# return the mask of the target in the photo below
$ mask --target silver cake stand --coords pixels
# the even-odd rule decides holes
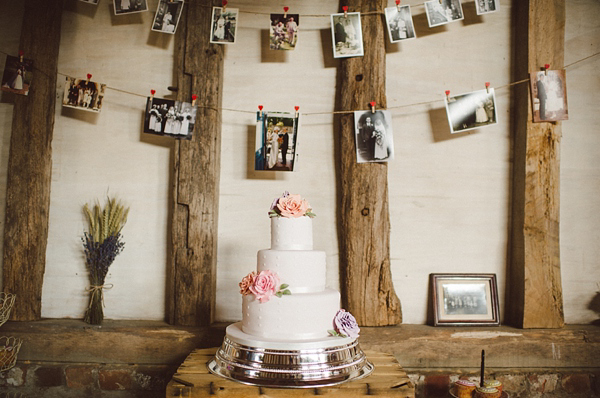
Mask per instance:
[[[223,344],[217,351],[214,358],[207,364],[208,370],[212,373],[228,379],[251,385],[286,388],[311,388],[329,386],[366,377],[373,371],[374,367],[367,359],[356,339],[351,343],[333,347],[297,350],[286,350],[250,347],[235,342],[225,336]]]

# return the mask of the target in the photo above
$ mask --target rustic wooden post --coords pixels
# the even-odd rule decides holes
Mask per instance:
[[[533,123],[531,102],[527,84],[521,84],[514,90],[515,104],[515,133],[514,152],[511,262],[507,281],[506,320],[515,326],[526,328],[558,328],[564,325],[559,248],[559,180],[561,123]],[[528,73],[538,71],[547,63],[559,69],[564,63],[565,2],[558,0],[530,0],[526,2],[514,2],[514,15],[516,20],[515,45],[515,71],[517,80],[528,79]]]
[[[59,50],[63,1],[26,0],[20,43],[25,58],[34,60],[33,78],[28,96],[14,95],[14,104],[8,165],[3,260],[3,281],[4,291],[16,294],[17,298],[10,319],[21,321],[38,320],[41,316],[41,301],[43,278],[45,267],[50,196],[52,156],[51,144],[53,135],[55,108],[57,67]]]
[[[209,326],[214,317],[216,289],[217,239],[221,133],[221,116],[224,45],[210,44],[212,0],[187,1],[177,34],[178,86],[178,99],[191,103],[193,94],[197,95],[198,111],[192,141],[177,141],[174,148],[174,174],[172,232],[172,253],[168,291],[169,299],[168,319],[171,324],[194,326]],[[220,6],[220,1],[213,4]]]
[[[341,286],[343,306],[355,316],[360,325],[369,326],[395,325],[402,321],[401,305],[393,286],[390,267],[390,228],[386,163],[356,163],[353,113],[339,116],[340,202],[340,250]],[[350,12],[360,11],[364,46],[364,56],[343,59],[339,68],[337,110],[344,111],[368,109],[370,101],[375,101],[377,108],[386,109],[385,80],[385,41],[383,13],[387,0],[350,0],[342,2]]]

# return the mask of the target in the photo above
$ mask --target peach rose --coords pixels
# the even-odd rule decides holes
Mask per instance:
[[[241,294],[246,295],[250,293],[250,286],[252,286],[256,277],[256,273],[257,272],[253,271],[246,276],[245,276],[239,284]]]
[[[279,210],[281,216],[289,218],[297,218],[305,215],[308,210],[309,210],[310,206],[307,201],[303,199],[299,194],[290,194],[286,196],[279,199],[276,206]]]
[[[250,292],[252,292],[261,303],[266,302],[270,300],[271,296],[275,294],[279,288],[280,282],[278,275],[274,273],[269,270],[263,270],[255,277],[254,282],[249,288]]]

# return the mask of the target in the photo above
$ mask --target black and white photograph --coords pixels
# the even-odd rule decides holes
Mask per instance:
[[[144,132],[152,134],[190,140],[194,129],[195,122],[197,111],[197,106],[185,102],[149,97],[148,96],[145,114],[144,127]]]
[[[434,27],[446,24],[452,22],[462,20],[464,16],[460,0],[432,0],[424,2],[429,27]]]
[[[431,291],[433,295],[434,315],[434,326],[457,326],[466,325],[477,326],[484,325],[499,326],[499,313],[496,274],[430,274]]]
[[[568,120],[568,112],[565,69],[561,70],[552,70],[542,71],[530,74],[531,101],[533,108],[533,122],[551,122],[564,120]]]
[[[113,0],[114,9],[115,15],[122,15],[140,12],[148,11],[147,0]]]
[[[299,19],[299,14],[270,14],[270,49],[275,50],[294,50],[298,39]]]
[[[364,54],[360,13],[358,12],[353,12],[345,14],[343,13],[335,14],[331,14],[331,26],[334,58],[339,58],[359,56],[363,56]]]
[[[212,20],[213,25],[212,27],[210,41],[211,43],[226,44],[230,44],[235,43],[236,35],[236,30],[238,19],[238,9],[228,7],[224,9],[220,7],[213,7]]]
[[[495,93],[493,87],[485,89],[451,97],[447,96],[445,100],[447,115],[452,134],[456,133],[496,124],[497,119]]]
[[[255,170],[260,171],[266,170],[275,171],[293,171],[296,161],[297,138],[299,126],[299,117],[292,113],[284,112],[266,112],[258,115],[256,129],[255,164]]]
[[[385,8],[385,14],[388,33],[390,42],[395,43],[403,40],[412,39],[416,37],[411,11],[409,4],[402,6],[398,6]]]
[[[376,162],[385,162],[393,160],[394,152],[392,122],[391,114],[386,110],[377,110],[375,112],[369,111],[354,111],[356,149],[357,163]]]
[[[78,1],[90,4],[97,5],[99,1],[100,0],[80,0]]]
[[[63,107],[65,107],[94,112],[100,112],[104,97],[106,85],[85,79],[73,78],[66,76],[65,88],[63,96]]]
[[[176,31],[182,12],[184,4],[184,0],[177,0],[173,1],[167,0],[160,0],[153,20],[152,31],[156,31],[165,33],[174,34]]]
[[[477,15],[480,15],[490,13],[497,11],[497,10],[499,6],[499,0],[475,0],[476,10]]]
[[[1,83],[1,90],[3,91],[10,92],[21,95],[28,95],[33,75],[33,60],[15,56],[7,55],[4,71]]]

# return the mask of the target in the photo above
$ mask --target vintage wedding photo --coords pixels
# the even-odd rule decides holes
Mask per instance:
[[[152,28],[153,31],[157,31],[165,33],[174,34],[176,31],[181,15],[184,4],[184,0],[160,0],[157,9],[153,23]]]
[[[429,27],[434,27],[460,20],[464,18],[462,7],[460,0],[432,0],[424,2]]]
[[[282,171],[293,171],[295,163],[297,135],[298,130],[299,118],[292,113],[282,112],[268,112],[259,117],[257,121],[256,130],[255,165],[255,170],[259,171],[263,170]]]
[[[115,15],[121,15],[140,12],[147,11],[148,9],[146,0],[113,0],[114,9]]]
[[[299,20],[299,14],[270,14],[270,49],[275,50],[292,50],[295,48],[298,36]]]
[[[451,129],[451,133],[457,133],[497,123],[495,94],[493,88],[481,90],[452,97],[446,97],[445,101],[449,125]]]
[[[384,162],[393,160],[394,154],[392,123],[391,114],[386,110],[378,110],[374,112],[370,111],[355,111],[354,114],[357,163],[374,162]]]
[[[408,39],[412,39],[416,37],[410,8],[409,4],[408,5],[400,6],[385,8],[385,14],[388,33],[391,42],[393,43]]]
[[[542,122],[568,120],[568,112],[565,69],[561,70],[554,70],[542,71],[530,74],[530,83],[533,111],[533,122]]]
[[[158,98],[148,97],[147,101],[144,124],[144,132],[147,133],[189,140],[191,139],[194,128],[197,110],[197,106],[184,102]]]
[[[228,44],[235,43],[236,35],[236,28],[238,17],[238,9],[228,7],[224,9],[220,7],[213,7],[212,20],[213,25],[210,40],[211,43]]]
[[[331,24],[334,58],[338,58],[358,56],[362,56],[364,55],[362,34],[360,17],[360,13],[355,12],[344,14],[345,13],[335,14],[331,14]]]
[[[476,8],[477,15],[480,15],[489,13],[497,11],[497,10],[499,6],[499,0],[475,0]]]
[[[22,95],[28,95],[29,90],[33,75],[33,60],[7,55],[4,71],[1,83],[1,90],[4,91]]]
[[[104,96],[106,85],[90,81],[85,79],[81,79],[66,77],[65,88],[63,98],[63,106],[66,107],[95,112],[100,112]]]

